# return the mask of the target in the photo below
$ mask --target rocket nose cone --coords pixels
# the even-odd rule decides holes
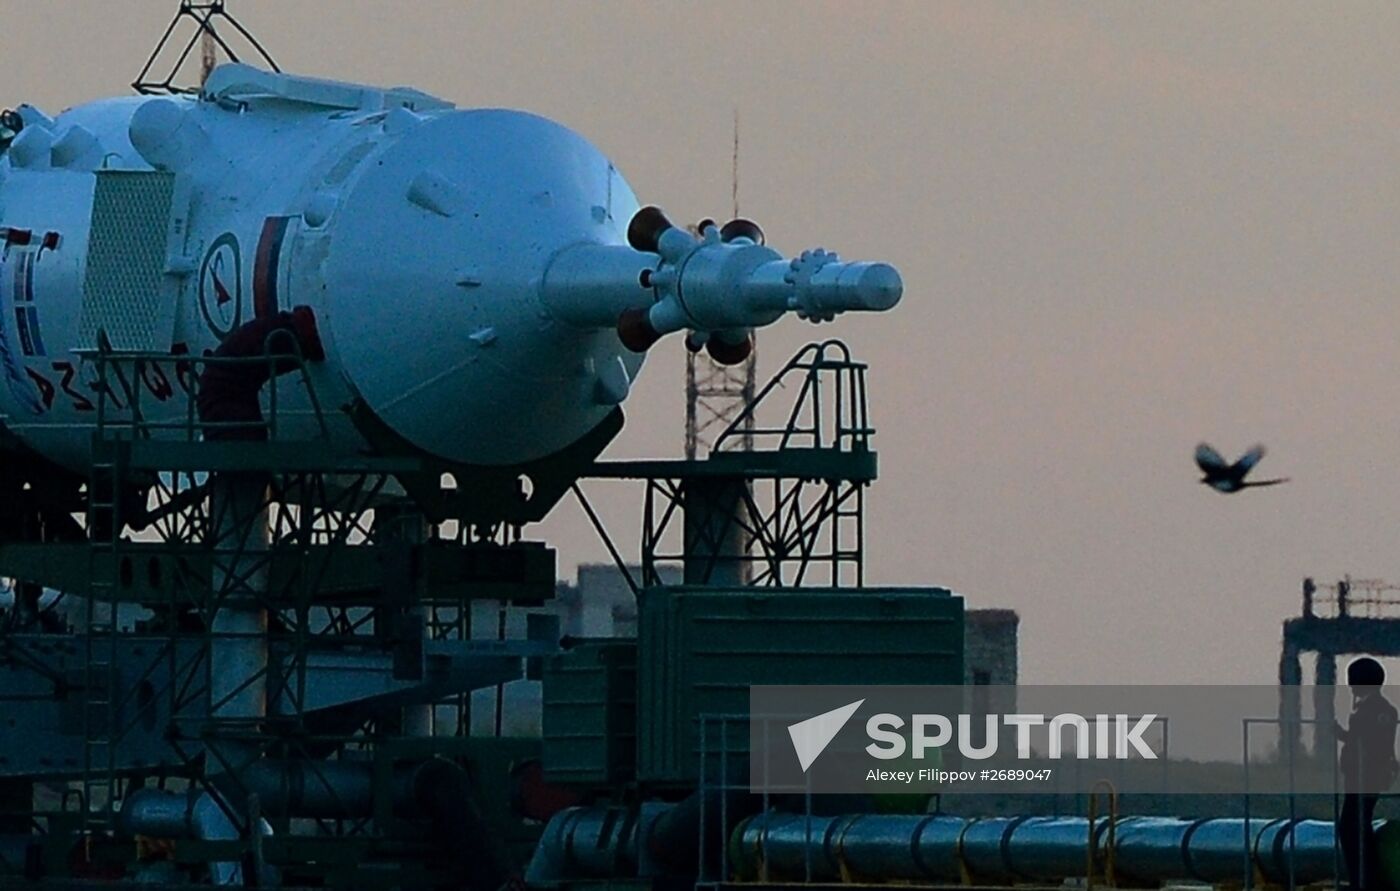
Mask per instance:
[[[901,276],[893,266],[885,263],[872,263],[862,272],[857,285],[857,292],[861,302],[868,310],[885,311],[896,305],[902,297],[903,285]]]

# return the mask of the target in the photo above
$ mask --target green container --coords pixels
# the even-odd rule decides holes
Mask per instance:
[[[963,603],[944,588],[790,589],[671,587],[647,589],[640,602],[637,677],[637,779],[654,786],[692,786],[699,780],[700,715],[710,716],[705,743],[708,780],[720,775],[719,751],[738,761],[747,761],[749,690],[750,685],[892,684],[961,684],[963,680]],[[737,716],[720,730],[717,715]]]
[[[611,787],[632,780],[635,775],[636,724],[636,640],[618,639],[582,641],[563,653],[545,659],[542,675],[542,741],[541,758],[545,780],[563,784]]]

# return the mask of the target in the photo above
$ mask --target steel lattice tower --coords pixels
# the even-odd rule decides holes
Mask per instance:
[[[756,362],[758,353],[755,333],[754,346],[747,359],[738,366],[720,365],[702,351],[688,351],[686,363],[686,406],[685,457],[692,460],[703,452],[715,448],[717,437],[735,421],[755,397]],[[739,218],[739,166],[739,118],[737,107],[734,111],[731,180],[732,218]],[[750,415],[743,419],[741,436],[727,438],[721,447],[727,450],[752,450],[754,418]]]

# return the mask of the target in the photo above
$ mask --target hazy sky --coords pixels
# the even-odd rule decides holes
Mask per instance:
[[[882,477],[869,497],[870,581],[952,586],[976,605],[1015,607],[1022,614],[1022,679],[1034,682],[1271,682],[1276,672],[1280,620],[1297,610],[1303,575],[1400,578],[1400,310],[1396,305],[1396,241],[1400,228],[1400,4],[1174,3],[469,3],[229,1],[287,70],[374,83],[410,84],[467,105],[524,107],[574,126],[612,156],[641,197],[685,221],[729,210],[731,112],[742,113],[741,206],[784,251],[819,245],[897,264],[906,279],[906,300],[892,313],[816,329],[794,320],[763,332],[761,373],[814,335],[840,334],[869,362]],[[176,6],[175,0],[76,2],[44,6],[5,0],[4,102],[56,109],[125,90]],[[682,346],[670,340],[653,351],[611,456],[679,455],[682,443]],[[1198,486],[1190,452],[1201,437],[1234,454],[1260,439],[1272,449],[1261,469],[1295,478],[1291,485],[1224,498]],[[541,529],[561,551],[561,566],[605,556],[571,503]],[[636,528],[636,498],[603,503],[618,530]]]

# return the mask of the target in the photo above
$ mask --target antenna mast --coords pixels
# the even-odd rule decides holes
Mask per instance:
[[[688,460],[695,460],[701,452],[714,449],[716,438],[754,401],[756,390],[757,332],[753,332],[754,347],[745,361],[737,366],[726,366],[715,362],[707,353],[687,351],[686,368],[686,408],[685,455]],[[733,115],[733,129],[731,183],[732,219],[739,218],[739,167],[740,145],[739,111],[736,105]],[[744,417],[741,435],[727,438],[724,445],[727,450],[752,451],[755,418],[750,414]]]

